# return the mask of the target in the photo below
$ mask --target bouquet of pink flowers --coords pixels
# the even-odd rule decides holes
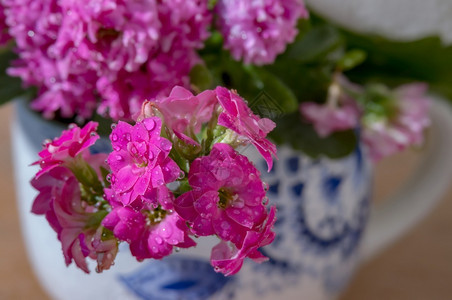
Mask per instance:
[[[217,272],[232,275],[239,271],[246,256],[260,263],[266,259],[257,249],[272,242],[275,234],[271,229],[276,219],[274,206],[268,209],[265,185],[260,178],[260,174],[247,157],[238,153],[235,147],[253,144],[268,163],[268,169],[272,168],[272,155],[276,156],[276,146],[265,138],[275,125],[271,120],[254,115],[240,96],[234,91],[219,87],[215,90],[207,90],[195,96],[189,91],[181,87],[175,87],[168,97],[156,102],[144,102],[134,125],[120,121],[112,126],[110,137],[113,152],[106,154],[90,154],[89,149],[99,137],[96,131],[97,123],[89,122],[83,128],[73,125],[59,137],[45,143],[44,148],[39,154],[40,170],[31,183],[40,192],[33,204],[32,212],[45,215],[50,225],[56,232],[61,243],[66,264],[73,262],[85,272],[89,272],[86,261],[87,257],[97,260],[97,273],[109,268],[114,262],[119,242],[128,242],[132,254],[140,261],[149,258],[160,259],[171,254],[173,249],[194,247],[198,237],[216,235],[221,241],[212,249],[211,262]]]

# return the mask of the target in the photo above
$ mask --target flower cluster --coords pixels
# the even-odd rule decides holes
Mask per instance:
[[[145,102],[134,125],[121,121],[113,125],[110,137],[112,151],[108,154],[90,154],[89,149],[99,137],[95,132],[97,124],[90,122],[82,128],[73,125],[58,138],[45,144],[37,163],[42,167],[31,183],[40,192],[34,202],[32,212],[44,215],[58,235],[67,264],[73,262],[87,273],[86,257],[96,259],[98,263],[97,271],[102,271],[110,267],[118,250],[118,243],[125,242],[129,244],[131,253],[139,260],[150,258],[160,259],[169,255],[177,248],[188,248],[196,245],[195,238],[213,235],[219,237],[219,244],[212,249],[211,262],[217,272],[232,275],[239,271],[246,257],[260,262],[266,259],[257,249],[271,243],[275,236],[272,229],[276,220],[275,207],[268,208],[265,185],[260,178],[260,173],[246,156],[240,154],[233,148],[250,144],[254,145],[267,161],[270,170],[272,163],[272,155],[276,157],[276,147],[265,137],[274,127],[274,122],[254,115],[240,96],[234,92],[221,87],[194,95],[183,87],[177,86],[171,91],[170,95],[155,102]]]
[[[297,33],[296,26],[298,19],[308,17],[302,0],[268,0],[264,1],[220,0],[212,9],[208,0],[145,0],[141,1],[111,0],[100,1],[92,0],[1,0],[0,5],[0,43],[10,35],[15,41],[18,57],[7,71],[10,76],[20,77],[25,86],[36,86],[38,90],[37,98],[32,102],[32,108],[41,112],[47,118],[59,117],[68,118],[76,116],[82,121],[90,118],[94,112],[112,119],[131,121],[139,111],[144,100],[154,100],[165,97],[176,84],[190,89],[190,72],[194,66],[203,62],[197,51],[203,48],[205,40],[210,36],[212,19],[219,20],[217,25],[224,36],[225,46],[236,60],[244,59],[245,63],[266,64],[273,62],[278,54],[284,51],[288,43],[293,41]]]
[[[326,137],[337,131],[352,129],[360,127],[362,139],[369,156],[374,162],[415,145],[420,145],[423,141],[423,132],[430,124],[428,113],[431,99],[427,94],[427,85],[422,83],[414,83],[401,86],[392,91],[380,85],[363,88],[349,82],[342,76],[330,86],[327,100],[325,104],[319,104],[311,102],[305,102],[300,105],[300,112],[307,120],[311,122],[319,136]]]
[[[225,48],[230,50],[233,57],[238,60],[242,59],[247,64],[253,64],[260,65],[272,63],[278,54],[282,53],[286,48],[287,44],[293,42],[297,34],[296,26],[299,19],[308,17],[308,13],[302,1],[298,0],[287,0],[283,1],[273,0],[219,0],[216,9],[218,16],[218,26],[224,37],[225,41]]]
[[[77,116],[88,119],[95,110],[114,119],[130,119],[139,110],[144,99],[155,99],[168,93],[174,85],[189,86],[189,73],[192,67],[201,60],[195,51],[203,46],[203,41],[207,38],[211,15],[207,8],[207,1],[199,0],[177,0],[165,1],[151,0],[139,1],[109,0],[100,2],[91,0],[64,1],[48,0],[30,1],[4,0],[6,19],[11,36],[15,39],[19,58],[8,71],[10,75],[20,77],[26,85],[33,85],[39,87],[39,94],[32,104],[33,108],[43,112],[44,116],[51,117],[58,111],[63,117]]]

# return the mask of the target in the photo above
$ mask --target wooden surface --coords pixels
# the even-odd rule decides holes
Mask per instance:
[[[340,300],[362,300],[383,299],[388,300],[395,299],[399,300],[434,299],[452,299],[452,187],[446,195],[434,210],[431,215],[405,236],[373,260],[360,268]],[[0,299],[48,299],[34,277],[26,256],[20,231],[14,191],[14,184],[12,174],[10,141],[9,136],[9,122],[12,117],[13,109],[10,104],[0,108],[0,215]],[[376,202],[381,201],[394,190],[415,167],[418,155],[414,152],[394,157],[383,162],[377,169],[376,182]]]

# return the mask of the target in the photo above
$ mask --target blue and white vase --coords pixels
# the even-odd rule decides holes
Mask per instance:
[[[218,242],[213,238],[199,238],[196,248],[181,251],[163,260],[150,260],[139,263],[130,253],[126,244],[121,244],[115,266],[101,274],[94,273],[87,275],[73,265],[66,267],[57,237],[44,218],[30,214],[31,205],[36,193],[28,183],[37,171],[28,165],[36,159],[43,140],[59,135],[63,128],[48,123],[27,109],[22,102],[17,107],[17,117],[12,128],[14,162],[16,172],[17,192],[21,222],[30,261],[38,279],[50,296],[56,299],[158,299],[166,300],[181,299],[276,299],[334,299],[346,285],[359,261],[359,254],[369,215],[372,174],[371,166],[359,147],[349,156],[339,160],[322,159],[311,159],[300,153],[284,147],[278,149],[279,159],[270,173],[266,173],[266,163],[257,155],[250,155],[268,183],[268,195],[271,203],[277,206],[276,239],[272,244],[261,250],[270,260],[260,265],[248,260],[237,275],[226,277],[213,271],[209,261],[211,247]],[[98,151],[108,150],[108,143],[98,145]],[[89,269],[94,270],[94,262]]]

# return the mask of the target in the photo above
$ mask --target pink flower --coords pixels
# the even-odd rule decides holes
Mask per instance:
[[[65,167],[58,166],[51,169],[39,177],[35,177],[32,181],[32,185],[40,192],[34,201],[32,208],[33,213],[46,215],[47,220],[57,234],[58,238],[61,242],[66,264],[69,265],[73,260],[80,269],[89,274],[86,258],[90,257],[98,260],[98,272],[110,267],[113,261],[117,251],[117,243],[116,239],[102,239],[103,227],[99,226],[104,213],[82,199],[80,184],[73,174]],[[87,162],[97,169],[106,157],[102,154],[89,157]]]
[[[319,104],[311,102],[305,102],[300,105],[300,111],[305,118],[309,121],[312,122],[316,131],[320,137],[327,137],[333,132],[356,128],[359,121],[359,112],[356,106],[350,104],[346,104],[339,107],[334,107],[327,104]]]
[[[103,219],[102,225],[111,230],[115,237],[130,244],[130,248],[133,255],[139,260],[150,258],[160,259],[171,254],[174,247],[188,248],[197,244],[188,236],[188,228],[183,220],[178,214],[166,209],[162,206],[155,205],[137,200],[127,205],[115,200],[117,197],[112,189],[106,189],[107,200],[113,208],[111,212]]]
[[[127,206],[122,206],[118,205],[117,207],[113,208],[111,212],[102,220],[102,225],[111,230],[115,236],[120,240],[129,242],[129,243],[138,239],[144,230],[146,222],[145,221],[145,216],[131,207]],[[112,205],[112,200],[108,202]]]
[[[269,260],[259,252],[258,248],[268,245],[274,240],[275,234],[272,229],[276,220],[276,211],[275,207],[272,207],[266,221],[266,223],[261,225],[261,227],[254,231],[248,231],[242,243],[238,246],[222,241],[212,249],[211,258],[211,263],[214,267],[215,271],[220,272],[227,276],[236,274],[241,268],[246,257],[250,258],[257,262],[261,262]]]
[[[152,103],[146,104],[151,106],[154,105],[163,116],[165,125],[175,133],[178,138],[190,144],[200,145],[190,137],[194,134],[198,134],[201,130],[202,125],[208,122],[212,117],[213,112],[218,102],[216,101],[215,92],[211,90],[207,90],[195,96],[188,90],[180,86],[176,86],[172,90],[169,96],[160,100],[154,104]]]
[[[266,118],[260,118],[252,112],[243,99],[235,92],[222,87],[217,87],[216,90],[217,98],[223,109],[218,120],[218,124],[232,130],[239,135],[243,139],[253,144],[266,161],[268,165],[268,171],[272,168],[273,163],[272,159],[272,155],[276,156],[276,146],[267,139],[266,140],[266,135],[276,126],[274,122]]]
[[[188,235],[188,229],[183,219],[178,214],[167,212],[163,219],[155,224],[148,225],[140,237],[130,243],[130,249],[133,255],[139,260],[149,258],[160,259],[171,254],[174,247],[183,248],[187,248],[197,245]]]
[[[40,159],[33,164],[38,164],[41,166],[41,170],[37,173],[36,177],[40,176],[44,173],[62,164],[67,163],[74,159],[78,155],[85,155],[89,153],[88,148],[94,144],[99,137],[96,131],[98,124],[91,121],[82,128],[80,128],[74,124],[70,125],[68,130],[63,131],[62,135],[52,141],[50,141],[44,145],[44,149],[39,153]]]
[[[293,42],[297,33],[296,25],[299,19],[308,17],[308,13],[302,1],[303,0],[219,0],[215,9],[218,16],[218,26],[224,37],[225,42],[224,44],[225,48],[230,50],[233,57],[237,60],[243,59],[246,64],[254,63],[258,65],[269,64],[273,62],[277,55],[285,51],[287,44]]]
[[[174,84],[189,87],[189,73],[192,67],[201,61],[196,51],[203,46],[203,41],[208,37],[211,14],[207,7],[207,0],[175,0],[159,1],[155,0],[135,1],[113,0],[98,1],[90,0],[70,0],[66,1],[48,0],[4,0],[6,22],[17,45],[16,51],[19,57],[8,70],[8,74],[20,77],[26,86],[37,86],[39,95],[32,103],[33,108],[42,112],[45,117],[52,118],[57,113],[65,117],[78,116],[87,119],[91,117],[94,111],[107,115],[114,119],[129,119],[139,111],[142,102],[147,99],[153,100],[169,93]]]
[[[236,244],[240,244],[249,230],[253,230],[263,222],[267,216],[266,209],[262,202],[265,196],[265,192],[263,184],[259,177],[260,173],[246,157],[237,153],[229,144],[217,143],[208,156],[197,158],[192,164],[188,176],[188,180],[192,189],[175,199],[175,210],[182,218],[190,222],[193,233],[202,236],[215,234],[224,240],[231,241]]]
[[[172,182],[180,176],[181,170],[173,160],[168,156],[171,150],[172,146],[171,142],[164,138],[160,137],[161,128],[162,124],[160,119],[156,117],[151,117],[138,122],[133,126],[127,123],[120,121],[111,133],[110,138],[112,145],[114,151],[109,154],[108,159],[108,163],[111,169],[111,187],[118,196],[124,205],[128,205],[139,198],[155,206],[159,205],[160,200],[156,197],[160,195],[167,196],[169,192],[165,192],[166,188],[165,184]],[[156,189],[160,190],[158,193]]]
[[[362,137],[370,156],[372,160],[377,161],[387,156],[403,150],[412,145],[420,145],[423,141],[423,131],[430,123],[428,112],[431,100],[426,94],[427,88],[425,84],[416,83],[414,84],[404,85],[394,90],[396,113],[391,119],[385,118],[378,120],[364,120],[364,125]]]

